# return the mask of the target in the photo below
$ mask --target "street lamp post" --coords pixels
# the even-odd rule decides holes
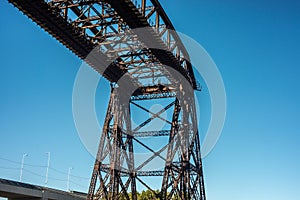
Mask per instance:
[[[19,179],[21,183],[22,179],[24,165],[25,157],[29,155],[27,154],[23,154],[22,159],[20,173],[20,179]]]
[[[69,167],[68,173],[67,186],[67,191],[70,191],[70,173],[73,168],[71,167]]]
[[[50,164],[50,152],[46,152],[47,155],[48,153],[48,159],[46,171],[46,175],[45,178],[46,176],[45,180],[45,184],[49,183],[48,182],[48,176]]]

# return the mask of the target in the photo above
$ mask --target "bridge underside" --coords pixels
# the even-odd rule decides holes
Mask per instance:
[[[172,67],[180,73],[188,80],[194,89],[199,89],[199,85],[197,85],[187,51],[182,43],[171,22],[157,0],[142,0],[136,6],[133,1],[128,0],[124,1],[116,1],[110,0],[106,1],[96,0],[37,0],[33,1],[21,0],[7,0],[10,2],[79,57],[87,62],[98,72],[111,82],[116,82],[124,75],[129,75],[131,82],[137,81],[139,85],[144,85],[137,77],[140,72],[139,68],[150,69],[149,64],[158,63]],[[121,37],[128,32],[132,33],[136,37],[130,39],[136,41],[134,45],[146,47],[142,49],[136,49]],[[87,56],[97,47],[101,50],[96,53],[101,59],[95,58],[87,60]],[[131,32],[139,28],[147,28],[147,31],[142,31]],[[123,42],[120,46],[120,37]]]

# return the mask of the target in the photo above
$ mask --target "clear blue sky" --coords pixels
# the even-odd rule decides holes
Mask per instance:
[[[228,102],[226,123],[220,139],[211,154],[203,160],[207,195],[207,200],[264,200],[269,199],[276,200],[283,199],[300,200],[299,190],[300,184],[300,96],[299,92],[300,80],[300,1],[266,1],[209,0],[171,1],[163,0],[162,4],[178,31],[186,34],[198,41],[208,52],[218,66],[225,84]],[[77,71],[82,62],[68,50],[5,1],[1,1],[0,6],[1,15],[0,20],[1,67],[0,80],[0,132],[1,136],[0,157],[0,177],[18,180],[20,164],[23,152],[29,154],[25,162],[34,166],[25,165],[23,180],[30,183],[43,184],[44,178],[30,173],[45,176],[45,167],[47,160],[46,152],[51,151],[51,168],[49,174],[49,186],[66,189],[67,172],[69,167],[73,166],[72,175],[89,178],[94,159],[85,149],[77,135],[72,116],[72,89]],[[101,81],[103,100],[97,105],[99,120],[103,119],[109,89],[107,82]],[[89,179],[82,179],[72,176],[71,189],[85,191],[89,183]]]

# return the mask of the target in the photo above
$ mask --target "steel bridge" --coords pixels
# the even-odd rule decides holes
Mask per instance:
[[[24,0],[7,0],[79,57],[85,61],[111,83],[111,94],[102,133],[100,137],[100,142],[89,189],[87,199],[137,199],[137,182],[149,189],[157,199],[189,199],[206,200],[205,193],[198,131],[194,98],[194,90],[201,90],[196,81],[188,53],[184,45],[167,15],[158,0],[36,0],[32,1]],[[149,118],[134,127],[131,119],[135,117],[131,107],[144,111]],[[163,99],[168,104],[157,113],[146,107],[143,102],[156,102]],[[165,141],[166,144],[154,149],[153,142],[149,143],[144,138],[159,138],[159,142]],[[153,187],[153,182],[143,178],[148,176],[160,177],[161,188]],[[141,162],[137,162],[137,150],[143,148],[149,156]],[[156,128],[150,125],[155,119],[159,119],[165,123],[164,127]],[[162,166],[153,169],[153,162],[159,162],[163,162]],[[171,110],[172,115],[167,118],[162,117],[163,113]]]

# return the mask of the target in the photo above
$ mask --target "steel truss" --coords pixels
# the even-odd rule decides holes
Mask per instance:
[[[89,189],[87,199],[132,199],[137,200],[137,183],[152,191],[158,199],[186,199],[205,200],[204,184],[200,151],[200,147],[193,91],[201,89],[196,82],[188,54],[165,11],[157,0],[37,0],[33,1],[21,0],[7,0],[10,2],[45,30],[112,83],[112,88],[108,107]],[[133,128],[131,120],[134,114],[130,111],[132,106],[152,116]],[[163,99],[172,101],[157,113],[140,104],[146,101],[154,101]],[[165,138],[165,145],[155,149],[152,145],[145,142],[145,138]],[[156,119],[163,121],[167,126],[158,130],[144,130]],[[149,176],[161,177],[161,188],[155,188],[143,178]],[[150,155],[141,162],[137,162],[137,151],[141,147]],[[159,168],[150,170],[151,163],[159,159],[164,164]],[[161,116],[167,111],[172,111],[172,116],[168,119]],[[192,92],[188,87],[181,85],[185,80],[192,89]],[[171,70],[178,72],[181,76],[176,75]],[[139,29],[146,28],[146,32]],[[133,92],[127,88],[134,88]],[[97,52],[91,56],[91,52]]]
[[[123,86],[116,86],[112,90],[100,142],[89,191],[88,199],[137,199],[137,194],[136,185],[139,184],[152,191],[157,199],[190,199],[205,200],[204,184],[200,151],[200,145],[196,122],[195,109],[193,93],[183,94],[180,90],[166,94],[165,99],[168,103],[165,107],[156,113],[141,105],[143,100],[149,104],[149,99],[135,99],[124,92]],[[131,119],[135,119],[132,107],[140,110],[150,117],[143,120],[133,128]],[[159,148],[152,147],[153,143],[148,144],[143,138],[152,139],[156,137],[159,138],[163,137],[166,138]],[[143,178],[149,176],[156,177],[160,177],[161,184],[161,188],[154,187]],[[151,122],[158,119],[165,123],[165,129],[152,130]],[[142,148],[147,152],[142,161],[135,159],[140,159],[139,152],[135,150]],[[161,117],[169,110],[173,114],[167,118]],[[153,168],[158,159],[163,165],[154,169]],[[151,101],[156,102],[161,96],[152,96]],[[151,90],[147,95],[152,95],[158,90]],[[143,130],[148,124],[151,130]],[[144,88],[139,88],[136,93],[143,91]]]
[[[182,74],[190,83],[194,89],[200,89],[196,82],[188,54],[173,26],[170,20],[157,0],[128,0],[124,1],[106,0],[37,0],[33,1],[19,0],[7,0],[17,7],[29,17],[77,55],[84,60],[95,47],[99,47],[98,55],[101,55],[102,60],[86,60],[94,69],[100,73],[111,82],[116,82],[126,73],[132,74],[131,81],[135,81],[141,77],[135,73],[140,72],[146,77],[157,77],[158,68],[147,73],[141,69],[147,69],[149,63],[159,63],[173,68]],[[155,46],[155,49],[134,49],[128,44],[121,47],[117,45],[122,38],[122,34],[135,29],[146,27],[152,27],[146,32],[134,31],[135,38],[131,38],[131,41],[136,41],[145,46]]]

